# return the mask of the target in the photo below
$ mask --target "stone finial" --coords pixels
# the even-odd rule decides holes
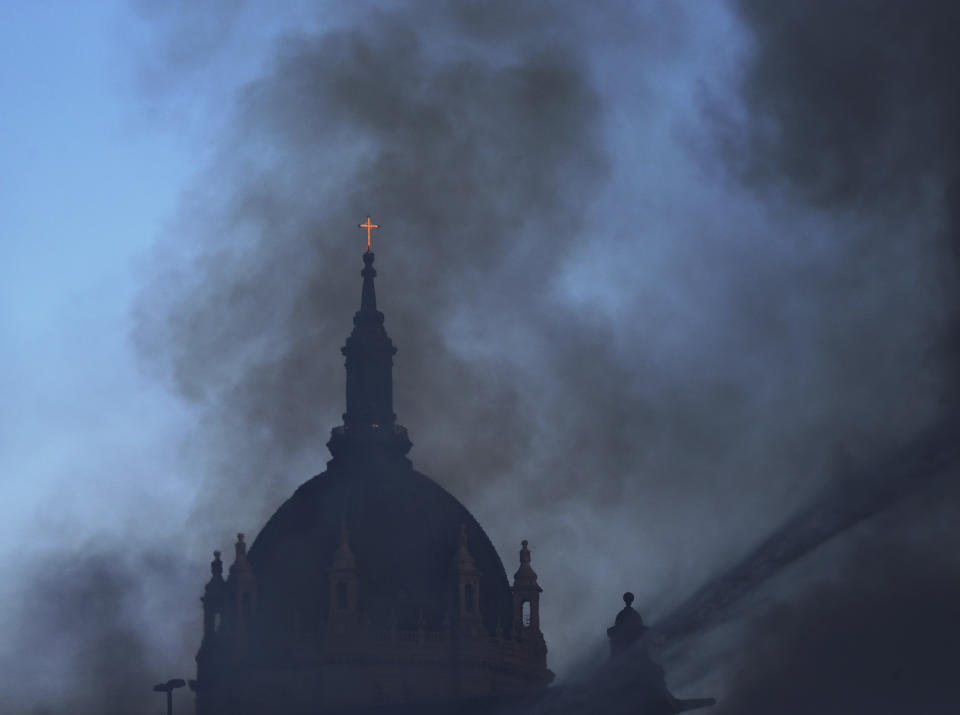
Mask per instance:
[[[249,566],[247,559],[247,546],[245,542],[243,533],[238,533],[235,545],[235,559],[234,563],[231,567],[231,572],[240,569],[247,570]]]
[[[537,575],[531,566],[531,553],[528,547],[528,540],[522,540],[519,555],[520,566],[514,575],[514,586],[521,586],[525,585],[535,587],[539,590],[537,583]]]
[[[245,542],[243,533],[238,533],[235,545],[235,558],[234,562],[230,567],[230,571],[231,577],[242,575],[244,578],[248,574],[252,574],[252,567],[247,558],[247,546]]]
[[[223,564],[221,560],[221,553],[218,549],[213,552],[214,558],[211,562],[211,572],[214,577],[222,577],[223,568]]]
[[[456,557],[456,566],[459,571],[474,571],[476,568],[474,559],[469,549],[467,530],[465,523],[459,526],[458,549]]]
[[[220,551],[214,551],[214,557],[211,563],[211,577],[204,589],[204,595],[200,598],[203,604],[205,621],[204,629],[206,634],[212,634],[215,626],[214,617],[219,611],[225,594],[226,584],[223,578],[223,565]]]

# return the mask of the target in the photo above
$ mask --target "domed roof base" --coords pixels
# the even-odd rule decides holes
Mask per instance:
[[[337,465],[335,459],[328,470],[303,484],[266,524],[248,553],[258,583],[258,606],[255,618],[258,628],[276,634],[290,631],[319,632],[331,609],[330,568],[345,525],[356,566],[358,617],[379,627],[414,628],[421,617],[427,630],[439,630],[452,622],[452,565],[456,554],[461,526],[465,527],[469,550],[480,573],[478,598],[481,623],[489,635],[500,629],[509,634],[513,626],[512,598],[504,568],[486,533],[464,506],[435,482],[397,459]]]
[[[504,697],[541,691],[553,676],[545,669],[539,672],[539,681],[529,665],[532,644],[527,646],[482,635],[466,643],[455,638],[400,630],[391,635],[371,631],[341,653],[320,657],[313,663],[301,662],[298,667],[264,668],[251,663],[236,662],[220,682],[210,682],[206,697],[198,697],[198,713],[239,715],[259,713],[294,712],[324,713],[383,707],[417,706],[421,712],[444,703],[462,703],[471,699]],[[439,712],[460,712],[454,709]]]

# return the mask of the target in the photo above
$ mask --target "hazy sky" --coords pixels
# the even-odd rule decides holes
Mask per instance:
[[[751,2],[573,3],[297,3],[220,3],[213,9],[144,0],[132,3],[4,3],[0,10],[0,306],[0,552],[7,577],[0,587],[0,655],[20,685],[5,695],[14,711],[61,706],[92,713],[140,707],[154,681],[190,675],[199,638],[199,597],[213,548],[227,549],[237,530],[252,535],[299,483],[324,469],[327,436],[343,409],[342,345],[358,302],[363,233],[353,227],[369,213],[385,226],[376,240],[379,303],[396,346],[396,411],[415,444],[410,458],[474,511],[512,574],[520,538],[529,538],[544,594],[542,619],[552,666],[563,679],[599,649],[624,589],[633,590],[644,616],[655,621],[736,563],[794,515],[819,504],[881,503],[885,527],[872,520],[754,594],[750,614],[686,647],[703,657],[673,657],[688,687],[708,689],[740,713],[789,688],[790,657],[757,688],[743,649],[800,654],[802,669],[816,661],[804,627],[820,592],[834,593],[838,614],[882,577],[869,566],[880,551],[931,581],[954,568],[956,493],[938,476],[885,500],[874,496],[903,475],[886,465],[955,404],[958,152],[949,5],[926,1],[904,16],[894,4],[815,3],[798,11]],[[784,643],[756,644],[772,603],[793,608]],[[876,601],[896,608],[917,606],[909,589]],[[893,665],[908,686],[930,685],[908,665]]]

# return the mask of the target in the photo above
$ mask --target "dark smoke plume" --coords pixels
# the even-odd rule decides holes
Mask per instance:
[[[744,183],[770,202],[785,201],[828,213],[857,238],[855,257],[869,266],[882,250],[925,259],[903,265],[905,271],[918,268],[902,294],[939,294],[942,328],[917,336],[925,342],[927,370],[943,375],[939,419],[915,441],[892,450],[878,450],[865,469],[838,462],[834,479],[821,501],[789,522],[763,546],[674,615],[672,626],[705,628],[735,617],[743,623],[739,631],[727,632],[725,648],[741,654],[729,668],[728,694],[719,711],[726,713],[785,712],[947,712],[956,706],[948,687],[948,642],[956,636],[955,605],[960,581],[958,511],[956,438],[960,431],[956,362],[960,343],[956,281],[960,248],[960,215],[957,208],[960,153],[956,130],[960,109],[952,68],[960,63],[960,52],[952,33],[960,18],[954,3],[808,3],[788,6],[745,0],[737,4],[752,44],[740,94],[743,105],[725,117],[723,134],[730,166]],[[755,598],[758,591],[778,605],[774,609]],[[889,314],[886,324],[895,331],[898,316]]]
[[[772,709],[786,715],[820,712],[897,714],[907,712],[948,713],[957,707],[952,674],[952,644],[960,634],[955,604],[960,596],[957,520],[960,512],[956,464],[915,496],[851,531],[768,583],[761,598],[749,598],[739,605],[741,626],[736,633],[736,647],[724,646],[731,660],[727,668],[713,668],[730,676],[718,712],[745,715]],[[701,633],[700,648],[712,641]]]
[[[266,71],[243,89],[205,181],[189,198],[180,229],[196,245],[168,244],[171,266],[141,300],[140,346],[167,366],[176,390],[200,407],[198,537],[218,547],[230,531],[255,529],[296,485],[323,465],[325,436],[343,408],[341,345],[357,302],[360,235],[351,228],[370,212],[385,226],[375,238],[381,302],[397,346],[396,409],[415,442],[413,461],[472,506],[501,544],[531,535],[536,555],[555,575],[557,614],[604,602],[595,589],[636,588],[653,616],[726,566],[831,486],[839,458],[861,464],[878,448],[905,444],[928,420],[944,371],[933,352],[943,318],[941,289],[922,296],[904,292],[938,270],[941,252],[930,212],[892,222],[878,212],[852,214],[841,190],[852,178],[820,191],[790,192],[801,178],[765,132],[776,121],[763,106],[763,79],[749,69],[742,97],[753,113],[727,133],[738,152],[696,156],[697,163],[734,167],[750,188],[769,184],[767,218],[742,195],[697,187],[700,177],[668,186],[657,220],[670,224],[677,245],[659,247],[660,224],[651,221],[613,242],[616,264],[590,274],[594,284],[609,278],[626,310],[587,310],[564,299],[561,280],[605,233],[585,223],[594,203],[626,194],[611,181],[628,162],[611,143],[610,113],[645,101],[648,73],[668,67],[672,54],[653,38],[669,25],[676,54],[689,48],[682,14],[616,17],[633,29],[631,93],[612,97],[601,43],[615,23],[562,12],[489,4],[448,4],[442,13],[371,11],[341,30],[290,33],[280,41]],[[562,623],[553,642],[567,650],[587,632],[602,633],[603,613],[590,622]],[[666,251],[661,276],[648,272],[659,251]],[[894,400],[896,415],[879,409]]]
[[[957,356],[957,262],[960,258],[960,141],[956,130],[960,117],[960,93],[956,89],[954,68],[960,58],[954,31],[960,21],[960,9],[954,3],[926,0],[908,5],[895,2],[817,2],[786,6],[743,0],[736,5],[748,29],[753,47],[740,92],[748,119],[731,127],[728,157],[747,183],[767,195],[784,190],[792,200],[835,213],[854,226],[892,224],[896,233],[891,242],[905,253],[927,252],[929,259],[911,290],[943,292],[951,299],[948,310],[955,326],[934,349],[954,363]],[[870,234],[860,244],[859,258],[869,264],[878,240]]]
[[[544,623],[552,663],[560,672],[600,649],[623,590],[634,590],[645,618],[656,623],[703,584],[723,583],[729,569],[817,505],[876,503],[863,466],[907,446],[950,401],[949,396],[956,191],[956,95],[949,91],[948,17],[926,2],[900,14],[892,6],[737,4],[748,46],[742,84],[734,94],[699,53],[711,10],[592,8],[571,3],[456,2],[344,11],[281,33],[267,62],[234,96],[204,172],[188,192],[136,307],[136,339],[147,366],[162,375],[200,417],[184,461],[199,484],[187,541],[196,582],[171,575],[157,613],[194,612],[210,549],[227,547],[235,531],[254,533],[295,486],[323,468],[327,435],[343,410],[342,346],[359,300],[361,232],[353,227],[369,213],[385,227],[375,236],[380,304],[397,347],[395,405],[414,442],[413,462],[464,501],[492,535],[510,572],[518,539],[529,537],[544,591]],[[749,713],[769,682],[787,685],[791,651],[809,667],[805,623],[842,621],[854,596],[884,582],[871,568],[849,569],[836,587],[805,584],[796,570],[822,550],[814,543],[805,554],[753,583],[749,620],[728,611],[695,628],[686,652],[673,658],[686,683],[709,680]],[[180,621],[173,646],[124,605],[90,614],[90,631],[67,631],[61,653],[114,636],[130,654],[122,680],[149,701],[151,682],[187,674],[199,636],[195,623]],[[250,20],[239,2],[222,25],[213,11],[146,3],[171,38],[166,69],[148,66],[147,92],[165,93],[185,74],[190,92],[204,85],[196,73]],[[60,614],[78,593],[104,593],[103,603],[138,601],[141,570],[127,557],[93,586],[37,584]],[[768,655],[762,595],[782,578],[799,617]],[[87,671],[92,655],[66,665],[72,681],[118,688],[116,672]],[[718,620],[732,629],[705,663],[699,638]],[[699,82],[718,89],[703,115],[685,91]],[[883,505],[911,525],[918,514],[895,508],[915,493],[907,488]],[[876,613],[883,617],[911,600],[895,588]],[[175,654],[180,669],[153,675],[158,653]],[[920,549],[896,550],[898,563],[922,561]],[[918,584],[936,581],[936,569],[916,564]],[[948,533],[919,530],[912,538],[941,543]],[[190,27],[217,26],[210,42]],[[825,572],[844,560],[827,553]],[[60,623],[47,614],[28,622]],[[833,530],[836,543],[853,530]]]
[[[230,176],[219,246],[206,245],[191,283],[175,296],[162,323],[151,321],[143,342],[162,340],[180,393],[209,407],[213,431],[228,442],[246,443],[212,470],[230,478],[212,478],[204,509],[219,499],[224,510],[256,524],[265,510],[255,504],[287,494],[296,477],[284,473],[295,463],[320,467],[326,434],[342,409],[343,377],[338,352],[357,302],[360,232],[350,228],[372,210],[385,226],[373,240],[380,251],[380,290],[390,329],[403,352],[397,361],[397,403],[404,422],[432,428],[411,431],[421,454],[473,454],[472,469],[490,479],[505,471],[530,437],[530,429],[516,429],[515,381],[507,364],[502,377],[473,368],[449,350],[451,324],[470,330],[472,309],[525,313],[539,304],[579,224],[579,215],[603,182],[605,161],[597,133],[599,101],[570,50],[546,42],[527,44],[518,55],[502,54],[500,60],[432,58],[414,23],[404,16],[382,14],[358,30],[288,38],[279,45],[270,73],[245,89],[239,101],[237,133],[223,146],[220,169]],[[456,16],[440,15],[435,30],[474,40]],[[481,336],[485,341],[503,341],[505,333]],[[528,238],[543,234],[538,246]]]
[[[17,656],[3,660],[4,691],[0,695],[0,710],[6,713],[100,713],[120,715],[163,707],[159,696],[150,692],[150,687],[182,669],[184,652],[180,640],[185,621],[193,620],[183,611],[192,604],[192,575],[181,560],[160,550],[130,552],[94,546],[44,559],[23,589],[24,598],[12,609],[17,624],[10,642],[4,646]]]

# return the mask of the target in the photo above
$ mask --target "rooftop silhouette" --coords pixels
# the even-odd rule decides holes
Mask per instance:
[[[362,258],[360,305],[342,352],[346,371],[346,406],[342,424],[333,428],[327,445],[332,455],[324,472],[304,482],[268,520],[248,550],[244,534],[239,532],[226,579],[220,552],[215,551],[203,597],[203,631],[193,688],[197,715],[252,715],[256,713],[510,713],[545,707],[552,712],[584,713],[584,699],[649,715],[702,707],[714,701],[680,701],[669,694],[660,668],[649,658],[647,630],[628,593],[609,633],[612,662],[582,689],[548,688],[554,677],[547,665],[547,645],[540,626],[541,588],[528,541],[521,542],[512,585],[499,555],[482,527],[463,505],[435,481],[414,469],[408,454],[413,444],[393,410],[393,359],[397,352],[386,330],[384,314],[378,309],[369,230],[380,227],[367,218],[368,244]]]

